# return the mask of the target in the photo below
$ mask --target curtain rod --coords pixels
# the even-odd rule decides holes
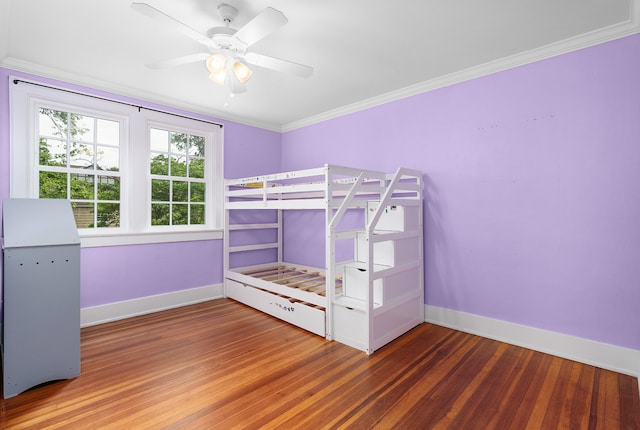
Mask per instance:
[[[22,83],[55,90],[96,99],[129,106],[137,108],[139,112],[143,109],[150,111],[174,116],[187,119],[206,123],[218,126],[218,127],[223,128],[222,124],[215,122],[192,117],[152,108],[144,106],[107,98],[62,88],[51,86],[44,84],[28,81],[17,79],[13,79],[13,83],[16,85]]]

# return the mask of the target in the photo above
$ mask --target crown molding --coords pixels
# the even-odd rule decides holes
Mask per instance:
[[[623,22],[527,51],[476,66],[426,81],[325,112],[283,125],[281,129],[283,133],[388,103],[491,74],[546,59],[635,34],[640,32],[640,0],[630,0],[630,19]]]
[[[32,74],[44,78],[58,80],[70,84],[82,86],[95,90],[108,92],[118,96],[135,98],[145,102],[158,104],[164,106],[206,116],[214,120],[232,122],[277,132],[281,131],[280,126],[265,122],[253,121],[238,115],[232,115],[227,112],[213,110],[197,104],[179,103],[174,99],[134,88],[88,77],[48,67],[25,61],[10,56],[0,60],[0,66],[14,71]]]

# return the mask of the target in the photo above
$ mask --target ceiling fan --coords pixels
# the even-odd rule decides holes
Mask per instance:
[[[288,22],[286,16],[281,12],[270,7],[265,9],[244,26],[237,30],[230,27],[238,13],[237,9],[225,3],[220,4],[217,9],[220,18],[225,25],[221,27],[212,27],[205,35],[148,4],[139,2],[133,2],[130,8],[160,22],[169,28],[173,28],[208,48],[208,52],[194,54],[148,64],[149,68],[160,68],[171,67],[203,60],[210,74],[210,79],[217,84],[226,85],[232,95],[247,91],[245,83],[253,74],[249,64],[305,78],[313,75],[313,68],[308,66],[277,58],[248,51],[251,46]]]

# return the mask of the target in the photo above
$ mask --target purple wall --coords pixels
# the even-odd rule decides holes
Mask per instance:
[[[640,34],[608,43],[444,88],[285,133],[282,139],[282,169],[291,170],[331,163],[391,171],[400,166],[421,169],[426,178],[425,227],[425,261],[426,303],[640,350],[640,78]],[[294,235],[288,235],[286,250],[288,256],[303,256],[310,238],[296,242]]]
[[[222,258],[223,246],[221,240],[90,248],[83,248],[81,252],[81,306],[87,307],[186,289],[221,283],[223,275]],[[12,75],[49,84],[180,114],[223,123],[225,140],[225,177],[235,177],[272,172],[280,170],[280,133],[273,132],[167,107],[106,93],[61,82],[0,68],[0,208],[2,199],[9,197],[9,84],[8,76]]]

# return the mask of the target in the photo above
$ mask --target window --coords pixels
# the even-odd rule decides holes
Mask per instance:
[[[151,225],[198,225],[205,224],[205,198],[206,194],[205,165],[205,137],[193,135],[182,132],[150,128],[149,136],[150,146],[151,204]]]
[[[38,198],[70,199],[77,228],[120,228],[120,131],[121,125],[118,121],[48,108],[38,107],[38,163],[36,167],[38,182]]]
[[[83,246],[91,246],[221,238],[222,202],[222,130],[217,125],[119,103],[23,82],[11,85],[11,197],[26,198],[59,198],[70,200]]]

